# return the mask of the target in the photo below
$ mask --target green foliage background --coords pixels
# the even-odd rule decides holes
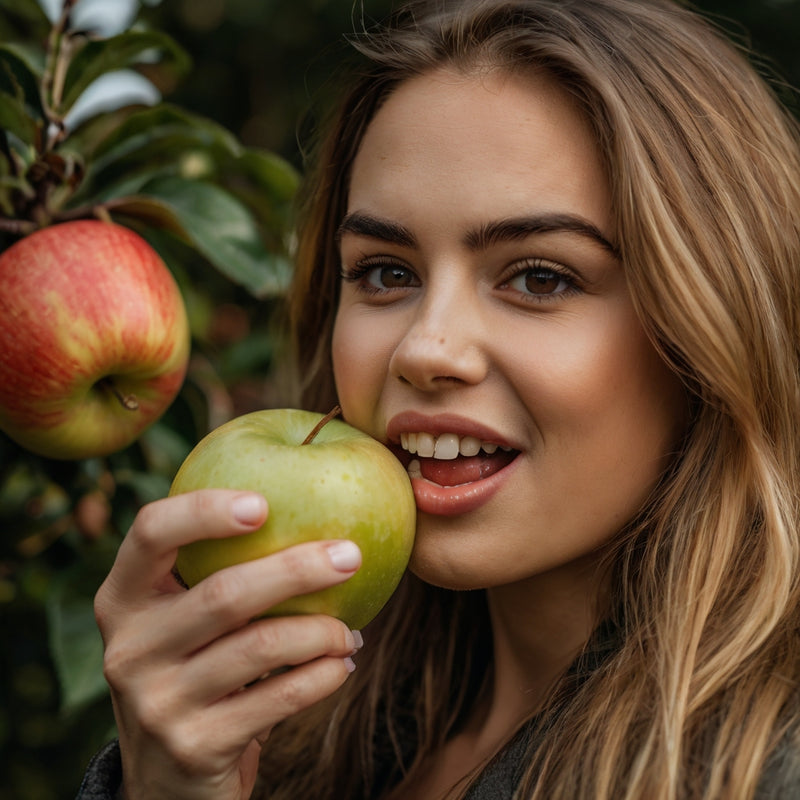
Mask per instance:
[[[164,495],[181,459],[204,433],[234,415],[281,402],[275,361],[283,343],[274,323],[279,318],[280,296],[214,268],[201,240],[192,247],[160,231],[148,234],[177,275],[191,316],[194,354],[187,383],[167,415],[129,449],[108,458],[61,464],[29,455],[0,434],[0,765],[0,800],[57,800],[74,796],[87,760],[115,731],[101,670],[102,647],[92,617],[92,597],[111,564],[118,545],[141,504]],[[219,185],[235,180],[237,195],[249,203],[275,259],[285,258],[280,238],[288,225],[295,170],[302,173],[302,148],[315,120],[308,106],[326,100],[335,67],[346,47],[342,34],[387,13],[389,0],[166,0],[146,4],[141,14],[154,29],[169,32],[192,58],[192,68],[181,78],[162,78],[162,89],[176,115],[197,115],[196,131],[216,144],[203,152],[221,160],[225,170],[201,159],[184,163],[183,177],[213,173]],[[795,46],[800,24],[799,0],[704,0],[699,7],[722,17],[724,26],[763,55],[763,67],[800,87],[800,50]],[[32,30],[6,12],[16,0],[0,0],[0,45],[26,38]],[[167,198],[181,192],[160,175],[156,188]],[[205,214],[220,214],[219,197],[209,190]],[[160,158],[158,148],[140,153],[145,168]],[[232,167],[235,140],[249,149]],[[170,121],[163,116],[149,120],[157,127]],[[231,260],[245,257],[232,245]]]

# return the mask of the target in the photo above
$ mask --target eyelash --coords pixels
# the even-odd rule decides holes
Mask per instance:
[[[351,267],[342,269],[341,276],[344,281],[348,283],[359,284],[359,290],[370,295],[382,295],[407,287],[379,287],[370,284],[365,280],[370,273],[379,269],[389,269],[394,268],[405,272],[413,276],[413,271],[403,264],[388,258],[381,257],[372,259],[363,259]]]
[[[551,261],[538,257],[530,257],[514,263],[499,283],[497,288],[514,290],[526,303],[541,304],[565,299],[581,291],[572,272]],[[348,283],[359,284],[359,290],[373,296],[387,294],[407,288],[414,288],[419,282],[413,270],[401,263],[388,258],[379,257],[361,260],[351,267],[342,269],[341,278]],[[514,280],[529,273],[548,274],[566,286],[561,291],[542,294],[530,293],[512,289],[510,285]],[[377,269],[398,269],[411,275],[418,282],[407,287],[381,287],[370,284],[365,280],[370,273]]]
[[[506,276],[499,282],[499,288],[510,287],[512,281],[529,273],[546,274],[557,280],[559,284],[563,283],[564,287],[561,291],[542,294],[518,292],[524,302],[539,304],[565,299],[581,291],[575,275],[569,270],[552,261],[538,257],[530,257],[514,263]]]

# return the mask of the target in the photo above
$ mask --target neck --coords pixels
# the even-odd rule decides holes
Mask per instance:
[[[579,654],[599,622],[599,599],[604,596],[604,585],[598,576],[596,559],[591,559],[530,578],[520,582],[487,590],[488,603],[492,626],[494,654],[492,683],[482,710],[475,716],[483,735],[501,740],[540,708],[552,686]]]

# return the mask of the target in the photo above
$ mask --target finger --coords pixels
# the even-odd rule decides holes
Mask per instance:
[[[183,682],[188,703],[208,705],[230,694],[280,668],[299,665],[326,656],[345,658],[353,655],[360,643],[343,622],[324,615],[306,615],[258,620],[227,636],[217,640],[188,660],[183,672]]]
[[[317,591],[345,581],[355,573],[361,564],[361,554],[356,544],[347,540],[309,542],[287,548],[268,556],[221,570],[209,576],[178,598],[170,611],[181,624],[172,627],[164,639],[167,647],[189,654],[196,651],[218,638],[242,627],[256,617],[284,600]]]
[[[202,490],[160,500],[141,508],[122,544],[110,577],[111,588],[121,597],[133,598],[152,593],[169,577],[179,547],[200,539],[222,538],[251,532],[265,522],[267,514],[267,501],[260,495],[227,490]]]
[[[224,737],[259,738],[263,741],[265,732],[269,732],[278,723],[328,697],[345,682],[356,666],[350,658],[323,657],[257,683],[242,691],[227,697],[207,709],[208,725]]]

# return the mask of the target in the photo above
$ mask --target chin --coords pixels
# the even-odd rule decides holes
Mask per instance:
[[[422,581],[438,588],[455,591],[468,591],[488,588],[491,582],[487,583],[485,570],[476,570],[474,564],[468,565],[460,562],[453,563],[440,553],[427,553],[421,552],[415,547],[408,566],[409,571]]]

